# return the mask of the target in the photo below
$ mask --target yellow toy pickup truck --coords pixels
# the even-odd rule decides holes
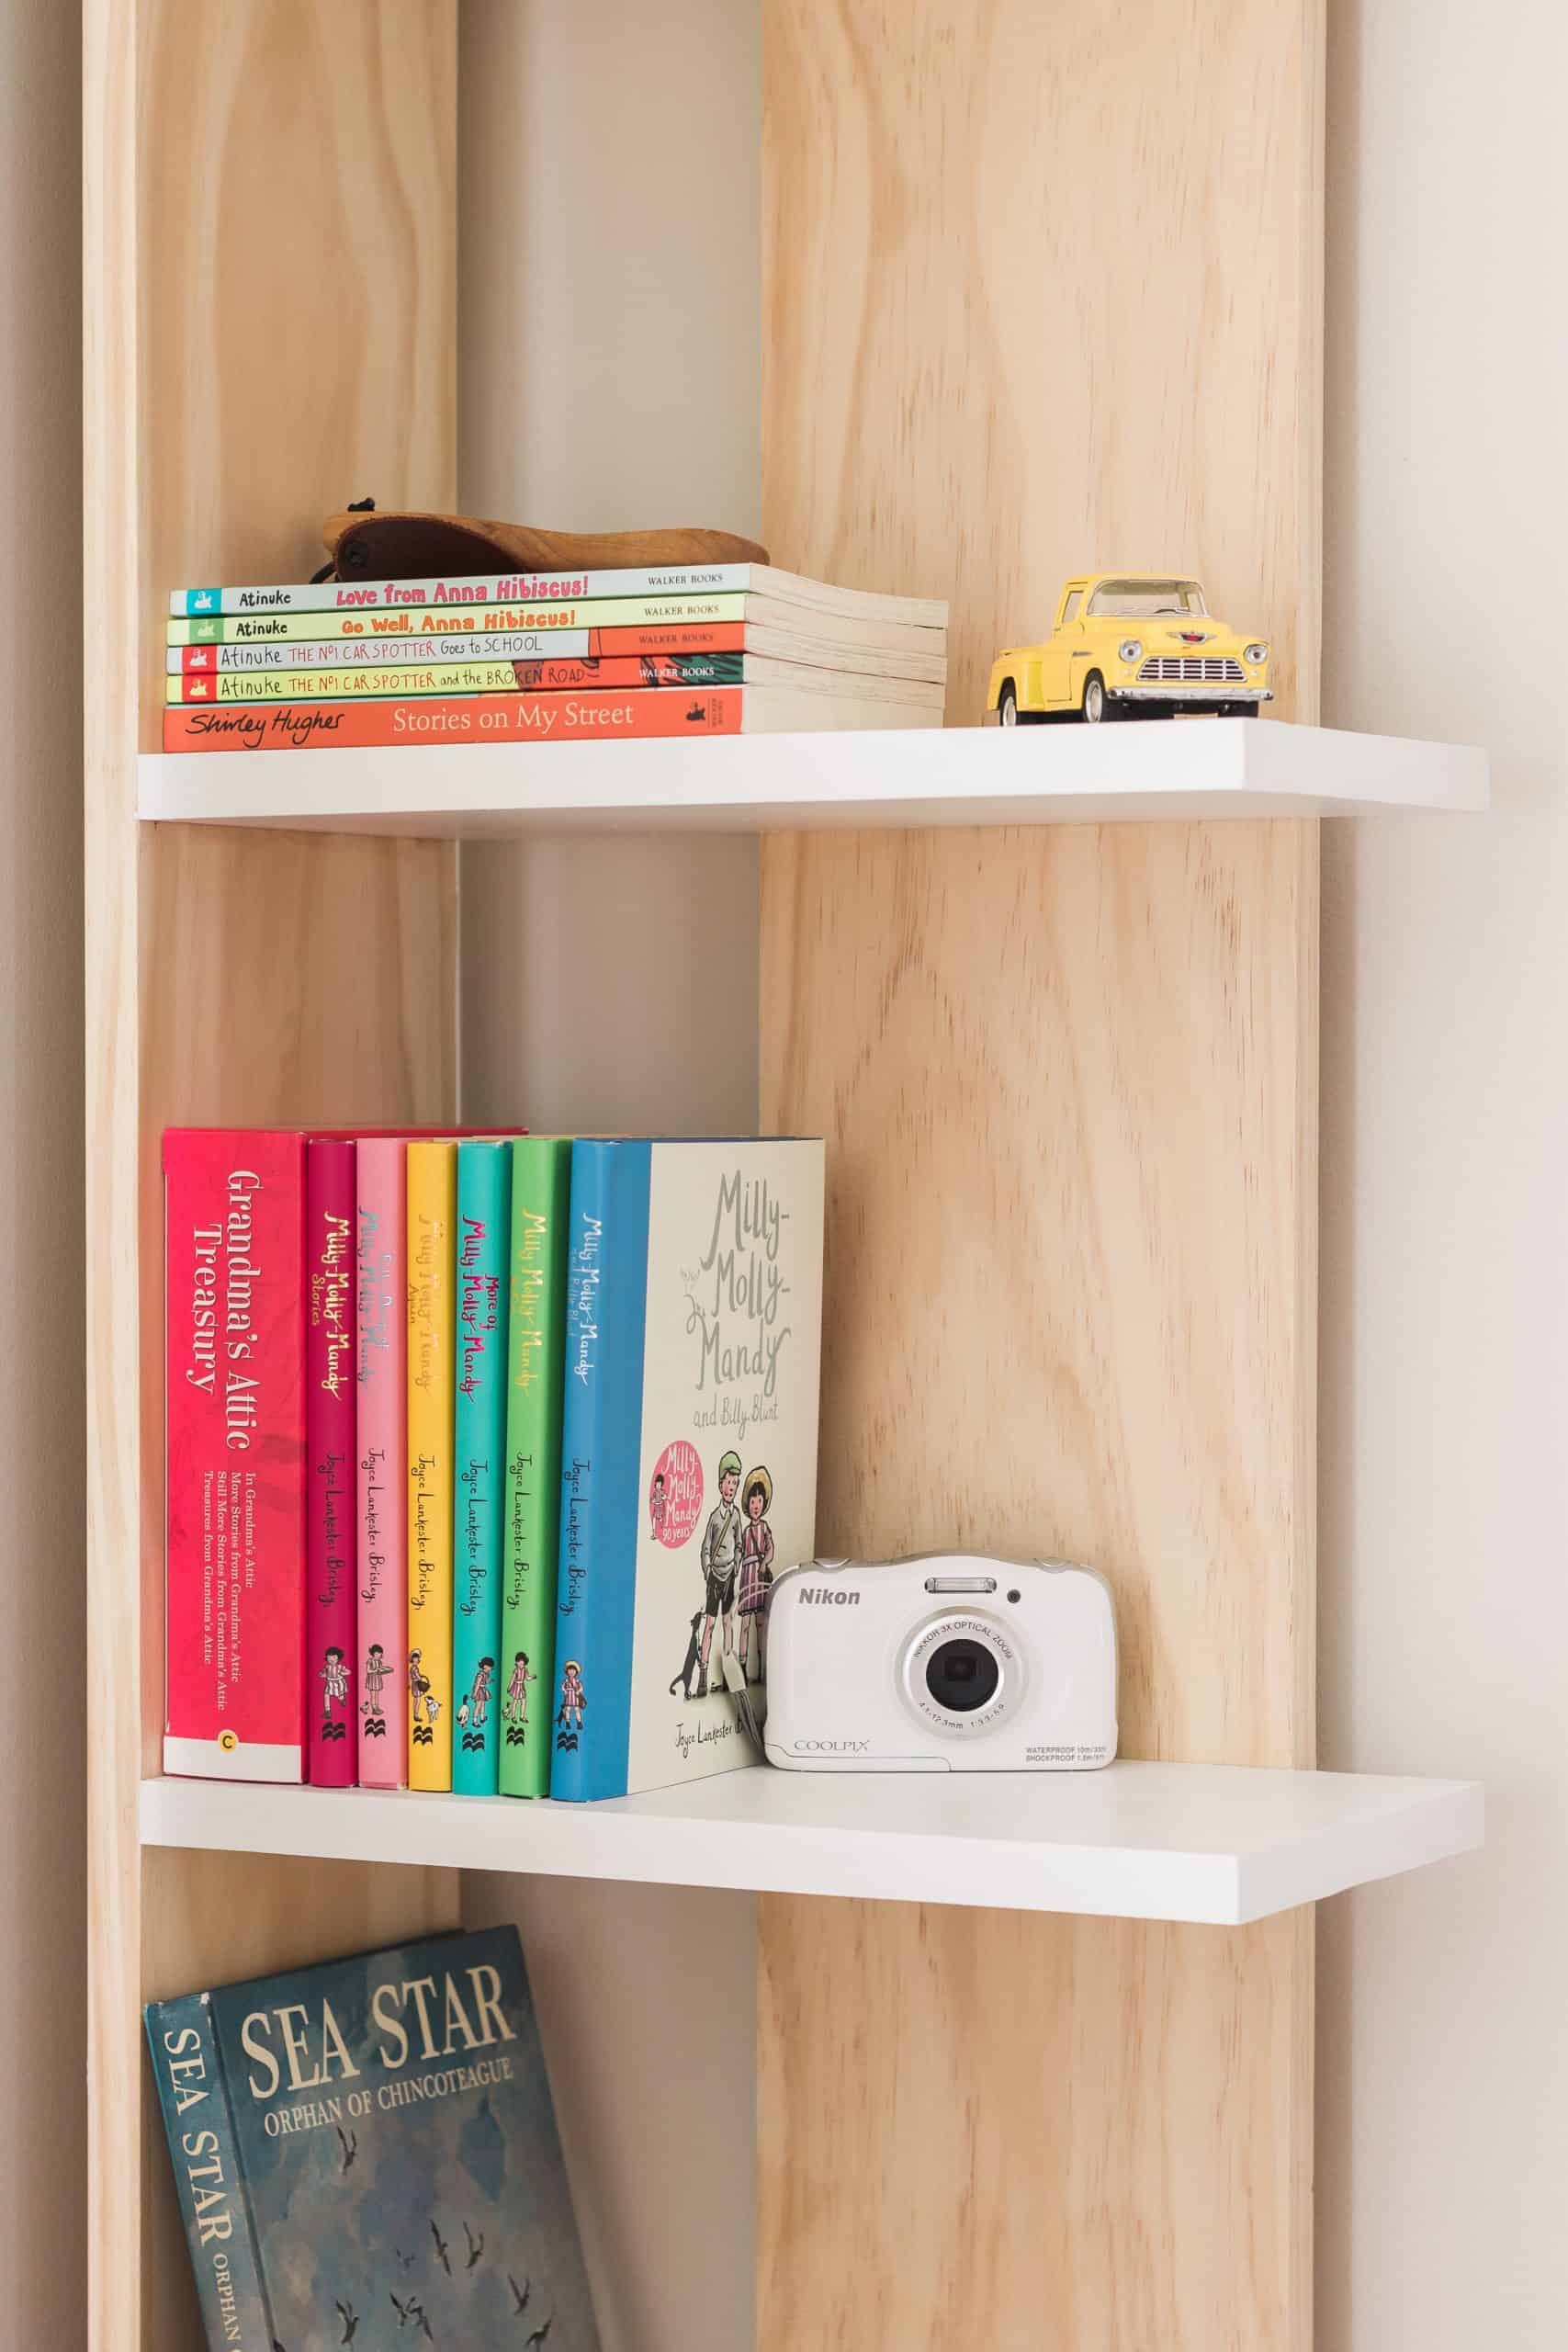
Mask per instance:
[[[1003,726],[1045,723],[1049,719],[1080,719],[1090,724],[1117,719],[1168,718],[1179,711],[1251,717],[1271,695],[1268,684],[1269,645],[1243,636],[1209,615],[1201,585],[1191,579],[1105,573],[1070,579],[1063,589],[1050,637],[1043,643],[1004,650],[993,664],[986,704]]]

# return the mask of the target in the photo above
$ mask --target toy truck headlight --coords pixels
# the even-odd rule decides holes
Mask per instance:
[[[1244,649],[1244,658],[1248,665],[1258,666],[1267,662],[1269,650],[1268,644],[1264,642],[1252,642]]]
[[[1134,638],[1130,638],[1122,641],[1118,649],[1119,657],[1124,663],[1131,664],[1137,662],[1143,654],[1143,642]]]

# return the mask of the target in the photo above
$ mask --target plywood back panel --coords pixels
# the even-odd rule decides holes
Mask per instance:
[[[86,14],[87,888],[91,1841],[93,1920],[91,2318],[93,2352],[181,2352],[202,2342],[166,2162],[144,2093],[141,1998],[449,1922],[457,1909],[452,1875],[140,1852],[136,1782],[156,1761],[162,1675],[160,1130],[168,1122],[427,1121],[455,1111],[455,897],[452,851],[438,845],[138,830],[135,750],[156,742],[167,591],[191,582],[301,578],[319,562],[319,519],[351,497],[443,506],[454,498],[455,0],[240,0],[193,15],[169,0],[89,0]]]
[[[764,535],[776,561],[859,585],[953,599],[949,723],[975,723],[994,652],[1045,633],[1064,579],[1088,567],[1169,568],[1204,579],[1215,611],[1274,643],[1280,716],[1315,718],[1319,649],[1323,0],[765,0]]]
[[[1312,1759],[1316,828],[1260,825],[771,837],[763,852],[763,1125],[830,1137],[819,1544],[873,1559],[940,1544],[1087,1558],[1111,1576],[1118,1606],[1124,1754],[1284,1766]],[[1216,2344],[1304,2352],[1310,2245],[1311,1935],[1299,1916],[1235,1932],[765,1898],[761,1907],[759,2339],[763,2351],[963,2340],[1052,2352],[1206,2352]]]
[[[1312,1759],[1317,863],[1315,828],[1286,825],[770,839],[762,862],[763,1130],[826,1132],[830,1167],[820,1544],[876,1557],[946,1542],[1089,1557],[1113,1578],[1122,1629],[1124,1753],[1286,1765]],[[992,652],[1045,627],[1063,577],[1102,563],[1197,571],[1226,616],[1272,637],[1284,713],[1316,709],[1321,0],[1114,0],[1090,13],[992,0],[898,11],[872,0],[766,0],[764,531],[777,560],[862,585],[954,598],[950,723],[976,718]],[[761,2352],[966,2341],[1032,2352],[1304,2352],[1310,2335],[1312,1947],[1303,1917],[1235,1933],[770,1899],[761,1906],[759,2331]]]

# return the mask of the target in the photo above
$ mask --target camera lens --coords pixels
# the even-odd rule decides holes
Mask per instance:
[[[985,1706],[993,1698],[1000,1679],[998,1660],[989,1646],[968,1637],[953,1637],[940,1644],[931,1655],[926,1667],[926,1685],[935,1703],[953,1713],[969,1713]]]

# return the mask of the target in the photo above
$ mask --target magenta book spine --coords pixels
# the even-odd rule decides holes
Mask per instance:
[[[396,1788],[406,1784],[406,1150],[402,1140],[362,1139],[357,1146],[357,1665],[359,1778],[361,1786]]]
[[[355,1145],[352,1142],[310,1137],[306,1149],[306,1250],[307,1491],[309,1777],[312,1785],[352,1787],[356,1778],[356,1720],[353,1681],[355,1658],[355,1526],[356,1392],[355,1369]]]

